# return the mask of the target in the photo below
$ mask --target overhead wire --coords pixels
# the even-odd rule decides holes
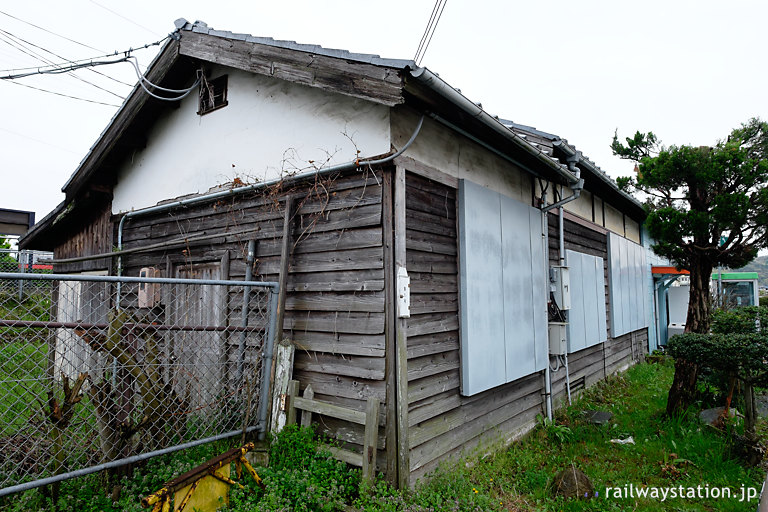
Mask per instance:
[[[21,86],[55,95],[86,102],[102,105],[114,107],[120,107],[120,105],[97,101],[75,96],[69,95],[62,93],[45,89],[40,88],[26,84],[12,81],[8,83]]]
[[[104,64],[110,64],[123,61],[133,52],[162,44],[170,36],[166,36],[160,40],[137,47],[122,51],[117,51],[110,53],[88,58],[72,60],[61,63],[57,63],[47,66],[37,66],[0,70],[0,73],[31,72],[24,74],[14,74],[6,76],[0,76],[0,79],[13,79],[36,74],[45,74],[52,71],[46,68],[64,69],[72,65],[83,64],[74,69],[77,69],[91,65],[101,65],[97,59],[101,59],[123,55],[123,59],[116,61],[112,61],[104,62]]]
[[[103,53],[104,50],[99,49],[54,32],[12,15],[0,10],[0,14],[2,14],[6,16],[26,24],[43,31],[61,38],[84,47],[95,51]]]
[[[127,59],[134,67],[141,87],[151,96],[158,99],[168,101],[177,101],[184,98],[196,88],[197,88],[201,81],[202,73],[200,73],[194,84],[188,88],[182,89],[171,89],[162,87],[151,82],[142,74],[138,66],[138,60],[134,57],[128,57]],[[146,84],[160,91],[179,94],[181,95],[173,99],[157,95],[150,91],[145,84]]]
[[[2,14],[20,22],[24,23],[37,29],[68,41],[86,48],[94,50],[98,52],[104,52],[104,50],[99,49],[62,35],[12,15],[0,10],[0,14]],[[89,71],[98,74],[115,82],[131,87],[132,85],[105,74],[93,69],[89,69]],[[60,58],[65,59],[67,58],[60,56],[53,52],[39,46],[39,48]]]
[[[99,3],[94,0],[90,0],[93,4],[113,14],[134,25],[139,27],[156,36],[159,34],[150,29],[144,26],[109,8]]]
[[[62,59],[66,59],[66,58],[34,43],[25,40],[7,31],[0,29],[0,32],[8,37],[27,45],[36,48]],[[122,100],[125,98],[119,94],[76,75],[72,74],[71,77],[117,97]],[[23,52],[49,65],[54,65],[53,61],[31,50],[28,52]],[[104,76],[102,73],[98,73]],[[95,72],[95,70],[90,70]]]
[[[427,26],[422,36],[414,56],[414,61],[416,61],[427,38],[428,31],[436,15],[439,5],[439,0],[437,0],[433,6],[432,12],[428,21]]]
[[[425,54],[434,34],[436,28],[440,20],[446,4],[448,0],[436,0],[432,13],[426,27],[413,61],[418,65],[419,65]]]

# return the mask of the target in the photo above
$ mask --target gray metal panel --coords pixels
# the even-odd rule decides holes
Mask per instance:
[[[646,277],[649,270],[646,266],[645,252],[645,248],[637,244],[633,244],[635,251],[636,259],[635,263],[638,276],[638,293],[635,305],[638,311],[638,322],[635,330],[641,329],[649,326],[648,309]]]
[[[568,314],[568,334],[569,352],[575,352],[607,340],[606,318],[606,310],[604,296],[604,284],[603,259],[567,249],[566,253],[568,265],[570,269],[572,302],[572,307]]]
[[[461,348],[462,394],[472,395],[506,382],[506,360],[504,334],[504,291],[503,286],[500,206],[500,195],[476,184],[462,180],[459,186],[459,217]]]
[[[569,352],[576,352],[586,347],[585,328],[585,316],[583,294],[584,290],[583,277],[583,268],[582,253],[570,250],[566,250],[566,259],[569,269],[571,289],[571,308],[568,312],[568,324],[566,329],[568,338],[568,348]]]
[[[595,292],[597,287],[603,280],[602,275],[598,281],[598,276],[595,271],[598,258],[582,253],[583,285],[584,320],[585,330],[585,348],[604,341],[600,339],[598,307],[599,308],[598,297]]]
[[[549,284],[548,279],[549,264],[544,245],[544,234],[542,230],[542,215],[548,215],[533,207],[527,207],[530,221],[531,255],[532,264],[531,269],[534,319],[533,323],[534,335],[535,359],[533,371],[543,370],[549,363],[548,336],[548,321],[547,308]]]
[[[607,326],[607,315],[605,297],[605,285],[604,262],[603,258],[598,257],[595,261],[595,276],[596,274],[595,291],[598,316],[599,342],[607,341],[608,337]]]
[[[503,262],[503,286],[505,333],[506,370],[505,383],[535,372],[535,344],[534,313],[537,305],[533,301],[532,262],[529,207],[520,202],[500,194],[501,208],[501,231]],[[542,263],[539,273],[544,273]]]
[[[608,241],[609,255],[609,284],[611,309],[612,337],[616,337],[648,326],[648,320],[649,312],[646,298],[648,291],[646,283],[648,270],[645,261],[644,247],[613,233],[610,233]]]
[[[621,300],[620,310],[622,317],[622,334],[631,331],[631,315],[628,306],[631,302],[629,258],[627,240],[620,236],[619,241],[620,252]]]
[[[635,245],[628,241],[627,243],[629,264],[630,268],[630,300],[629,304],[630,322],[630,331],[638,330],[642,321],[641,318],[643,310],[642,307],[643,297],[642,292],[641,271],[639,259],[639,246]]]

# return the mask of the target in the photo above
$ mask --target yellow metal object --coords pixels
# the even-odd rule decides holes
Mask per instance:
[[[192,511],[207,512],[214,512],[224,504],[228,504],[228,498],[229,484],[226,483],[211,475],[206,475],[199,479],[192,484],[178,490],[174,495],[174,512]],[[216,470],[215,475],[229,479],[230,469],[229,463],[224,466]],[[223,498],[223,502],[219,502],[219,498]]]
[[[161,489],[141,500],[142,505],[146,508],[153,507],[152,512],[170,512],[171,501],[173,497],[174,512],[182,512],[186,510],[193,510],[199,512],[214,512],[221,506],[223,497],[223,503],[228,503],[228,492],[231,485],[243,486],[230,478],[230,464],[234,462],[238,467],[238,474],[240,466],[244,466],[260,487],[264,486],[257,473],[245,458],[245,454],[254,448],[254,443],[248,443],[241,447],[230,450],[183,474],[166,483]]]

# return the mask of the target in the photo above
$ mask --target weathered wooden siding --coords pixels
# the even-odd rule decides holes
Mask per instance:
[[[54,248],[54,259],[62,259],[106,253],[112,251],[113,239],[113,225],[111,221],[111,207],[109,203],[100,208],[96,209],[91,216],[82,220],[81,228],[73,232],[66,241]],[[55,273],[67,273],[102,270],[109,270],[111,261],[108,257],[103,259],[83,261],[74,263],[56,264],[54,269]]]
[[[412,483],[436,468],[440,462],[470,450],[474,447],[507,438],[527,429],[542,410],[542,379],[539,373],[470,397],[459,395],[460,362],[459,358],[457,248],[456,221],[456,189],[409,173],[406,178],[406,229],[407,267],[411,280],[411,317],[408,321],[408,380],[410,465]]]
[[[294,187],[284,190],[272,190],[146,217],[140,216],[126,222],[123,247],[130,248],[174,239],[221,232],[224,237],[175,248],[128,255],[124,258],[125,275],[136,276],[142,266],[155,266],[170,276],[179,265],[227,262],[228,273],[221,278],[243,279],[246,268],[245,256],[248,240],[256,240],[256,260],[253,279],[277,281],[279,276],[285,197],[293,196],[294,211],[290,223],[290,251],[284,336],[296,342],[294,374],[302,389],[311,384],[317,399],[365,411],[366,398],[373,396],[381,400],[380,425],[384,425],[386,397],[385,389],[384,286],[382,235],[382,200],[381,171],[369,171]],[[316,416],[316,423],[354,446],[362,446],[364,428]],[[239,298],[230,297],[229,322],[240,322]],[[386,449],[382,428],[379,438],[379,450]]]
[[[615,338],[610,338],[605,342],[568,355],[569,377],[572,393],[587,388],[611,374],[624,369],[641,359],[642,355],[648,351],[648,340],[647,329],[643,329]],[[606,328],[610,334],[610,312],[611,304],[608,283],[608,267],[607,234],[605,229],[580,219],[572,218],[564,218],[564,245],[566,250],[572,250],[603,258],[604,264],[606,314]],[[559,264],[559,251],[558,216],[549,214],[549,256],[550,264]],[[567,399],[567,393],[565,369],[560,365],[558,371],[552,373],[552,387],[553,399],[556,404],[563,404]],[[559,367],[555,357],[550,357],[551,368]]]

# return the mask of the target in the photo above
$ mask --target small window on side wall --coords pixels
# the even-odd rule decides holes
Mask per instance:
[[[228,75],[223,75],[210,81],[203,77],[201,82],[200,89],[199,106],[198,115],[204,115],[227,105],[227,91]]]

